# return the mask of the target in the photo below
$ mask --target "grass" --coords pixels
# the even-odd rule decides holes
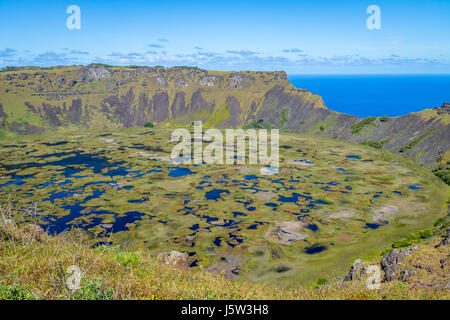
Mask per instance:
[[[358,145],[292,134],[282,134],[280,144],[291,148],[279,148],[283,166],[277,178],[284,178],[286,190],[277,190],[272,178],[260,178],[258,189],[271,191],[288,198],[295,190],[308,190],[314,198],[323,200],[331,204],[318,206],[310,211],[308,221],[319,226],[317,233],[305,228],[302,232],[307,233],[309,242],[326,244],[328,249],[316,255],[306,255],[303,250],[307,243],[303,242],[280,246],[263,238],[272,222],[293,220],[298,210],[309,203],[279,203],[278,213],[264,205],[265,201],[257,198],[252,191],[229,182],[236,180],[243,181],[245,175],[254,173],[258,168],[249,167],[250,172],[242,173],[233,166],[205,166],[190,167],[196,174],[180,178],[168,178],[168,164],[161,161],[156,162],[136,155],[137,149],[125,147],[138,143],[154,147],[160,146],[164,151],[160,155],[169,154],[171,146],[166,144],[170,137],[170,129],[160,128],[148,136],[146,127],[116,130],[100,130],[96,132],[66,132],[23,137],[0,142],[18,147],[5,147],[4,164],[27,162],[30,156],[43,156],[43,161],[56,161],[65,157],[53,156],[48,158],[44,156],[71,150],[99,154],[112,164],[126,159],[126,164],[120,166],[144,173],[152,169],[161,170],[138,178],[94,174],[88,166],[79,174],[80,178],[64,177],[61,166],[32,167],[21,170],[20,174],[34,175],[22,185],[12,184],[2,188],[2,195],[11,194],[18,207],[24,206],[30,201],[38,202],[40,211],[49,212],[58,219],[68,214],[69,210],[62,207],[66,204],[71,205],[84,200],[96,190],[105,191],[102,195],[83,204],[92,213],[81,216],[72,222],[83,225],[96,236],[105,231],[102,226],[113,223],[131,211],[146,213],[142,219],[129,226],[129,231],[113,233],[113,244],[127,244],[125,252],[148,252],[153,255],[161,251],[174,250],[185,252],[195,251],[199,267],[207,268],[223,256],[233,253],[246,262],[239,274],[246,280],[287,287],[293,284],[309,284],[320,278],[332,279],[346,271],[353,260],[364,255],[377,255],[392,242],[405,238],[409,234],[430,226],[443,214],[442,207],[448,197],[448,187],[428,171],[386,151]],[[240,246],[232,248],[223,243],[229,239],[228,229],[212,225],[202,219],[202,215],[235,220],[240,226],[240,234],[248,251]],[[362,220],[370,222],[372,218],[372,207],[377,208],[388,204],[398,207],[399,213],[389,219],[389,223],[376,230],[368,230]],[[45,200],[60,188],[56,182],[39,188],[51,180],[58,182],[70,181],[64,187],[79,194],[77,198],[55,199],[54,203]],[[214,188],[230,190],[220,201],[205,200],[205,193]],[[284,165],[285,160],[306,159],[314,162],[313,166]],[[354,218],[334,219],[329,216],[345,209],[355,212]],[[183,214],[184,202],[188,198],[198,216]],[[211,186],[203,190],[197,189],[204,176],[211,176]],[[119,258],[125,265],[134,264],[133,259],[143,260],[123,253]],[[238,200],[252,200],[255,210],[249,213]],[[191,227],[197,223],[200,227],[194,240],[187,240],[186,236],[192,233]],[[256,230],[246,229],[257,220],[268,223]],[[323,184],[331,181],[340,182],[340,185],[328,187],[334,192],[323,190]],[[134,187],[129,190],[114,190],[114,182]],[[0,170],[0,175],[6,177],[0,183],[11,182],[9,170]],[[282,258],[274,259],[269,252],[273,247],[282,253]],[[263,247],[268,253],[260,257],[250,250]],[[114,144],[124,146],[123,151],[111,146],[103,139],[114,139]],[[41,143],[71,141],[62,146],[48,146]],[[217,249],[213,242],[217,236],[223,238],[222,246]],[[409,190],[408,185],[423,185],[422,190]],[[233,211],[247,212],[247,216],[233,217]],[[227,183],[220,183],[222,173],[229,175]],[[221,251],[212,256],[207,252],[211,247]],[[142,203],[128,203],[145,197],[149,201]],[[298,176],[305,177],[299,182],[287,181]],[[359,155],[361,159],[347,159],[346,155]],[[284,267],[290,270],[280,273],[273,271]],[[350,175],[333,167],[344,167]],[[375,192],[384,192],[380,197],[373,198]],[[98,214],[99,210],[118,214]],[[391,191],[402,191],[400,196]],[[99,240],[91,239],[90,245]],[[107,137],[98,137],[105,134],[112,134]],[[177,197],[165,195],[177,193]],[[195,241],[195,248],[190,246]]]
[[[420,142],[433,133],[436,129],[437,128],[432,128],[434,129],[431,129],[424,134],[420,136],[400,149],[400,153],[403,153],[411,149],[417,145]]]
[[[391,282],[382,284],[381,290],[367,290],[364,280],[344,284],[322,278],[317,279],[313,286],[296,286],[288,289],[241,281],[226,280],[221,274],[212,274],[197,270],[184,271],[167,267],[159,263],[147,252],[128,252],[119,247],[104,247],[92,248],[85,243],[86,235],[80,232],[74,231],[56,236],[44,236],[38,239],[31,233],[23,233],[25,224],[14,224],[14,232],[9,228],[5,228],[5,221],[10,220],[11,214],[3,208],[0,220],[0,299],[15,300],[40,299],[110,300],[123,299],[148,299],[152,300],[167,299],[233,299],[237,300],[258,299],[353,299],[357,300],[374,299],[448,299],[448,292],[429,288],[414,288],[407,283]],[[65,272],[69,265],[79,265],[83,275],[78,291],[69,289],[66,279],[70,275]],[[16,237],[18,230],[22,231],[20,240]]]
[[[368,117],[357,123],[352,125],[351,128],[351,133],[354,135],[358,133],[365,127],[372,125],[376,119],[376,117]]]
[[[383,145],[387,143],[389,141],[385,140],[377,141],[370,140],[366,140],[362,142],[360,143],[364,145],[365,145],[378,149],[382,149]]]

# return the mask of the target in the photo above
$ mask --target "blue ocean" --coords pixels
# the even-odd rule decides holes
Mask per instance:
[[[445,102],[450,102],[450,75],[288,75],[289,79],[294,86],[306,89],[321,96],[329,109],[362,117],[373,116],[398,116],[413,112],[440,106]]]

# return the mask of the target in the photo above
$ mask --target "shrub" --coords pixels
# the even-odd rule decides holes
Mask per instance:
[[[378,149],[382,149],[383,145],[387,143],[389,141],[385,140],[377,141],[370,140],[366,140],[362,142],[360,143],[364,145],[365,145]]]
[[[5,286],[0,283],[0,300],[34,300],[39,298],[31,294],[29,290],[20,286],[16,284]]]
[[[315,282],[313,286],[315,288],[317,288],[327,283],[328,283],[328,279],[324,278],[318,278]]]
[[[382,122],[386,122],[389,121],[389,117],[387,116],[383,116],[378,119]]]
[[[75,291],[72,297],[77,300],[111,300],[114,294],[115,293],[113,289],[103,289],[103,280],[99,277],[94,278],[96,279],[91,280],[85,277],[81,279],[81,288]]]
[[[243,126],[244,129],[252,129],[250,128],[260,129],[264,128],[264,120],[262,119],[258,119],[260,120],[255,120]]]
[[[434,128],[430,130],[416,139],[400,149],[400,153],[403,153],[407,151],[415,146],[420,142],[426,138],[428,136],[433,133],[436,129],[437,128]]]
[[[153,123],[149,122],[145,124],[144,127],[149,128],[153,128],[154,127]]]
[[[368,117],[357,123],[351,126],[351,132],[352,134],[356,134],[362,130],[365,126],[372,125],[373,123],[376,119],[376,117]]]
[[[120,264],[124,266],[128,266],[133,265],[139,262],[139,254],[135,252],[119,252],[115,257],[116,261],[120,263]]]

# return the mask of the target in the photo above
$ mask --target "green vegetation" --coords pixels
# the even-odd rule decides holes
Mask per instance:
[[[153,123],[149,122],[145,124],[144,127],[149,128],[153,128],[154,127]]]
[[[243,129],[252,129],[250,128],[257,129],[261,129],[265,128],[264,121],[263,119],[258,119],[260,120],[254,120],[247,124],[243,126]]]
[[[283,288],[237,280],[227,280],[220,274],[206,273],[200,270],[181,270],[164,266],[151,257],[147,252],[138,252],[141,257],[132,267],[117,263],[115,259],[116,248],[93,249],[88,245],[84,234],[77,232],[66,233],[53,237],[48,236],[39,240],[28,234],[21,240],[14,240],[8,230],[4,228],[4,220],[0,220],[0,294],[0,299],[15,300],[45,299],[54,300],[110,300],[125,299],[148,300],[229,299],[233,300],[280,299],[299,299],[303,300],[318,299],[349,299],[353,300],[392,299],[449,299],[448,290],[438,290],[427,287],[420,288],[411,284],[395,281],[383,283],[380,290],[367,290],[366,280],[347,282],[330,282],[324,278],[320,278],[311,286],[303,286],[295,285],[290,288]],[[67,285],[68,274],[64,273],[68,266],[72,265],[76,260],[83,273],[79,290],[70,290]]]
[[[112,288],[105,288],[102,277],[97,276],[92,280],[84,276],[81,280],[80,289],[74,291],[71,298],[77,300],[110,300],[114,298],[115,292]]]
[[[383,145],[387,143],[389,141],[385,140],[377,141],[370,140],[366,140],[362,142],[360,143],[364,145],[365,145],[378,149],[382,149]]]
[[[39,297],[32,295],[29,290],[16,284],[8,285],[4,286],[1,282],[0,285],[0,300],[35,300],[39,299]]]
[[[283,109],[279,115],[281,116],[281,119],[279,125],[280,128],[284,126],[284,124],[288,121],[289,117],[289,109],[287,108],[283,108]]]
[[[390,248],[388,248],[382,251],[381,256],[391,251],[396,248],[406,248],[414,244],[418,244],[426,240],[430,240],[434,236],[439,236],[445,234],[447,227],[450,226],[450,214],[437,219],[433,225],[433,228],[421,230],[417,232],[413,233],[409,235],[405,238],[401,240],[393,242]]]
[[[409,150],[415,146],[420,142],[433,133],[436,129],[437,128],[432,128],[434,129],[431,129],[427,132],[416,139],[409,143],[405,146],[400,149],[400,153],[403,153]]]
[[[376,117],[368,117],[357,123],[351,126],[351,133],[355,135],[356,134],[360,132],[363,128],[368,126],[373,125],[373,124],[376,119]]]
[[[145,259],[140,251],[155,255],[167,251],[192,252],[194,244],[196,255],[189,257],[189,262],[197,261],[198,269],[208,270],[221,262],[220,258],[232,255],[242,263],[239,275],[244,280],[287,286],[293,283],[306,285],[318,278],[332,279],[344,271],[352,261],[364,254],[377,254],[389,244],[431,225],[442,215],[450,189],[429,171],[389,152],[324,138],[293,134],[280,133],[280,149],[281,169],[277,176],[260,176],[260,165],[181,165],[194,173],[181,177],[169,176],[173,169],[169,161],[173,144],[169,144],[172,128],[149,129],[137,127],[126,129],[103,129],[96,131],[74,131],[49,132],[39,135],[12,138],[0,141],[0,147],[4,152],[3,163],[9,165],[0,167],[1,191],[4,200],[10,195],[15,207],[27,207],[33,203],[38,203],[40,212],[51,212],[54,220],[51,224],[62,223],[61,227],[80,225],[97,238],[90,240],[92,246],[110,236],[113,244],[128,248],[107,255],[118,265],[133,268]],[[299,232],[311,243],[319,243],[327,248],[321,252],[313,255],[305,253],[307,244],[304,240],[281,245],[270,237],[270,229],[280,222],[293,222],[300,211],[308,210],[308,216],[303,217]],[[87,212],[69,221],[63,219],[77,203]],[[375,218],[390,221],[375,230],[368,229],[365,222],[372,223]],[[207,199],[206,194],[214,190],[227,190],[217,200]],[[304,198],[296,195],[307,189],[311,198]],[[26,177],[22,182],[13,177],[13,172]],[[91,165],[92,161],[101,163],[101,172]],[[74,197],[60,197],[62,187],[69,194]],[[277,260],[271,256],[271,249],[279,252]],[[410,185],[420,185],[423,189],[411,190]],[[256,120],[254,126],[264,126],[265,122]],[[306,225],[317,225],[318,230],[312,231]],[[18,163],[26,164],[20,170],[13,166]],[[121,232],[109,233],[111,229],[121,228]],[[225,226],[230,219],[234,221],[232,227]],[[221,240],[220,247],[213,243],[217,238]],[[72,176],[65,168],[77,171]],[[33,159],[41,159],[37,167]],[[247,181],[246,176],[259,178]],[[276,205],[275,211],[267,202]],[[236,211],[245,215],[233,216]],[[139,256],[129,253],[122,252],[139,252]],[[261,250],[262,255],[253,254]]]
[[[390,118],[387,116],[383,116],[378,119],[382,122],[385,122],[389,121]]]
[[[432,170],[432,171],[435,175],[441,179],[448,185],[450,185],[450,171],[448,163],[447,166],[443,167],[439,167],[435,169]]]

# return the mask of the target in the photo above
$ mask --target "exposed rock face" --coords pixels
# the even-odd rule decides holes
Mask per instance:
[[[89,65],[81,70],[81,80],[83,83],[90,82],[103,79],[108,79],[112,78],[112,72],[105,67],[101,65]]]
[[[405,257],[411,255],[414,248],[409,249],[394,249],[383,257],[380,263],[383,270],[385,274],[384,281],[401,280],[399,279],[405,280],[405,277],[409,275],[405,274],[406,273],[400,274],[400,268],[404,261]]]
[[[16,133],[21,135],[34,134],[38,134],[44,132],[44,128],[39,127],[28,123],[29,122],[20,122],[22,123],[16,122],[14,122],[9,125],[9,130]]]
[[[254,78],[248,75],[241,73],[232,73],[227,81],[226,86],[228,88],[246,88],[250,87]]]
[[[7,117],[8,117],[6,113],[5,113],[3,109],[3,105],[1,103],[0,106],[0,127],[1,127],[5,126]]]
[[[160,86],[165,88],[169,86],[168,85],[167,78],[165,76],[161,75],[155,77],[154,76],[151,80],[156,83]]]
[[[188,255],[187,253],[183,253],[176,251],[172,251],[170,252],[166,252],[160,253],[157,255],[157,259],[167,266],[183,269],[187,269],[189,266],[188,259]]]
[[[8,219],[0,221],[0,236],[6,239],[14,241],[45,241],[48,237],[47,233],[39,226],[35,224],[26,224],[22,226],[18,226],[12,219]]]
[[[82,103],[81,99],[74,99],[66,114],[67,114],[66,118],[69,123],[73,124],[78,125],[81,123],[82,109]]]
[[[186,80],[183,76],[179,76],[176,80],[175,82],[176,86],[180,87],[181,88],[187,87],[188,86],[188,82]]]
[[[366,273],[366,269],[363,265],[363,261],[360,259],[358,259],[354,261],[354,262],[348,273],[345,276],[343,280],[345,283],[345,281],[349,281],[360,280]]]
[[[448,114],[450,114],[450,103],[445,102],[441,107],[436,107],[435,109],[439,115]]]
[[[217,85],[224,79],[220,76],[212,75],[209,75],[201,77],[198,83],[200,84],[198,85],[212,87]]]
[[[434,167],[439,156],[450,149],[449,103],[423,113],[415,113],[382,121],[377,119],[356,133],[352,131],[352,126],[361,122],[360,118],[327,109],[320,97],[290,84],[284,72],[218,72],[185,67],[166,68],[158,67],[142,67],[134,69],[93,64],[86,67],[60,67],[47,71],[29,71],[25,69],[17,73],[9,72],[0,78],[0,87],[5,89],[0,93],[0,103],[4,103],[1,94],[15,95],[16,101],[35,115],[40,127],[47,129],[63,126],[74,125],[87,128],[96,127],[101,123],[106,127],[124,127],[141,126],[148,122],[157,123],[174,123],[178,125],[190,125],[192,121],[213,119],[216,127],[238,127],[262,120],[265,127],[281,128],[291,132],[321,135],[356,143],[364,141],[385,141],[381,148],[398,153],[430,168]],[[13,122],[21,122],[20,118],[0,116],[0,124],[13,131],[28,132],[17,127]],[[25,89],[18,92],[17,86]],[[225,114],[230,117],[217,116]],[[34,101],[32,105],[26,101]]]
[[[230,115],[229,119],[225,120],[220,126],[225,128],[236,127],[241,123],[241,121],[240,117],[242,113],[242,109],[241,109],[239,101],[233,96],[229,96],[228,98],[227,96],[226,104]]]
[[[431,238],[419,245],[415,244],[408,248],[400,249],[395,249],[383,256],[380,263],[382,269],[384,273],[384,282],[397,281],[407,282],[412,287],[424,287],[436,289],[449,289],[449,282],[448,278],[450,265],[450,247],[448,244],[450,229],[449,227],[442,239]],[[362,261],[358,258],[354,263],[347,274],[343,277],[343,282],[363,279],[368,273]]]
[[[450,242],[450,227],[447,227],[446,234],[443,238],[440,243],[436,245],[436,248],[441,247],[439,246],[448,245]]]

